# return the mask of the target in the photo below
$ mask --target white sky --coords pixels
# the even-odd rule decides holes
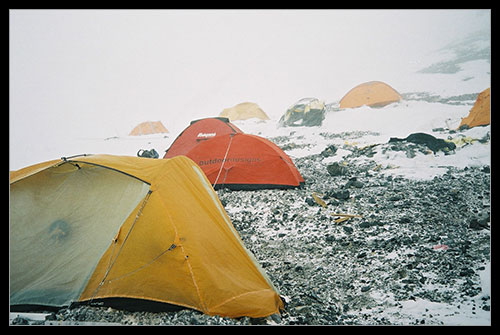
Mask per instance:
[[[472,32],[490,27],[490,10],[453,10],[10,10],[10,21],[10,150],[42,150],[67,139],[120,136],[127,135],[136,124],[148,120],[161,120],[168,129],[183,128],[193,119],[218,115],[223,109],[245,101],[256,102],[273,119],[279,118],[289,106],[301,98],[312,96],[328,102],[338,101],[350,89],[360,83],[371,80],[383,80],[398,90],[398,83],[403,83],[408,74],[422,68],[422,59],[437,49]]]

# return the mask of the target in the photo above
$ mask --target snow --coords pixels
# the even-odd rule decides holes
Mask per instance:
[[[490,276],[490,267],[491,263],[488,263],[488,269],[483,271],[481,275],[482,283],[482,294],[465,303],[452,305],[446,303],[429,301],[425,299],[417,298],[396,304],[394,299],[390,295],[386,296],[382,296],[375,292],[371,292],[371,297],[378,301],[379,306],[386,306],[382,308],[361,311],[361,313],[379,313],[379,317],[384,317],[395,324],[400,324],[402,320],[415,320],[415,324],[421,320],[426,319],[428,323],[430,319],[434,324],[439,323],[450,326],[457,325],[491,325],[490,311],[486,311],[478,307],[482,296],[488,295],[490,282],[487,278]],[[447,289],[442,287],[438,289]]]
[[[442,97],[450,97],[473,92],[479,92],[490,86],[489,81],[489,73],[492,65],[485,59],[479,59],[458,64],[461,70],[457,73],[450,74],[444,73],[435,73],[431,74],[425,73],[416,73],[410,78],[399,86],[399,92],[427,92],[434,95],[438,95]]]
[[[481,297],[490,296],[491,283],[490,279],[491,273],[491,263],[488,263],[485,270],[480,272],[482,293],[471,300],[461,304],[450,304],[430,301],[425,299],[417,298],[397,303],[391,294],[382,294],[376,291],[371,292],[370,296],[377,301],[377,307],[363,310],[360,313],[378,314],[378,318],[385,318],[393,324],[408,324],[410,320],[416,324],[420,323],[424,320],[430,321],[434,324],[441,324],[450,326],[457,325],[479,325],[483,326],[491,324],[491,317],[490,312],[479,308]],[[447,289],[444,287],[437,287],[434,289]]]
[[[276,120],[263,121],[254,119],[233,122],[245,132],[268,138],[279,136],[286,136],[291,138],[298,147],[286,151],[292,158],[318,154],[331,144],[342,146],[335,155],[324,159],[324,163],[339,162],[351,152],[345,144],[358,148],[376,144],[387,143],[391,137],[404,138],[412,133],[421,132],[427,133],[439,138],[446,139],[452,135],[433,130],[438,128],[445,129],[457,129],[462,118],[468,115],[471,105],[453,105],[420,101],[404,101],[377,109],[365,106],[359,108],[328,112],[322,126],[318,127],[299,127],[279,128]],[[404,152],[390,151],[383,153],[380,147],[376,147],[376,153],[372,159],[384,169],[384,173],[414,179],[431,179],[446,172],[449,166],[460,168],[490,164],[491,150],[489,142],[484,144],[477,141],[456,149],[455,154],[446,155],[442,152],[426,155],[418,152],[416,158],[407,158]],[[155,148],[161,157],[178,135],[176,133],[150,135],[79,139],[66,142],[66,150],[56,152],[49,148],[42,152],[37,152],[30,156],[31,161],[23,165],[16,161],[15,152],[11,154],[11,164],[13,170],[45,160],[80,154],[97,154],[101,153],[136,156],[138,150]],[[490,126],[473,128],[454,134],[480,140],[490,132]],[[356,132],[351,140],[340,137],[330,139],[320,135],[324,133],[339,134],[345,132]]]
[[[486,323],[483,314],[490,314],[483,311],[482,314],[479,310],[475,314],[465,308],[462,310],[458,309],[457,306],[450,306],[449,304],[434,302],[419,298],[415,298],[415,300],[410,300],[404,301],[398,306],[388,308],[383,311],[380,316],[384,316],[397,324],[401,318],[408,319],[415,319],[417,324],[419,319],[430,318],[442,322],[446,325],[486,325],[490,322]]]
[[[330,144],[341,145],[348,144],[360,148],[370,145],[385,143],[392,137],[404,138],[412,133],[421,132],[427,133],[439,138],[446,139],[450,136],[462,136],[480,139],[487,135],[490,131],[490,126],[477,127],[451,135],[433,130],[438,129],[457,129],[462,118],[468,115],[471,105],[454,105],[421,101],[404,101],[377,109],[364,106],[360,108],[329,112],[320,127],[277,128],[273,120],[265,123],[252,120],[233,122],[244,131],[266,137],[283,136],[290,136],[299,147],[285,151],[292,157],[302,157],[320,153]],[[373,159],[384,168],[389,168],[385,173],[389,175],[396,175],[412,179],[427,180],[446,173],[448,167],[454,167],[461,168],[486,165],[490,165],[491,150],[489,142],[484,144],[476,142],[456,149],[455,154],[446,155],[442,152],[426,155],[419,152],[415,158],[409,158],[402,152],[391,151],[384,154],[379,147]],[[327,139],[319,134],[326,133],[358,132],[363,135],[347,141],[343,138]],[[340,148],[335,155],[324,159],[324,163],[340,162],[343,158],[353,152],[344,148]],[[316,145],[301,147],[300,144],[314,143]]]
[[[346,140],[339,137],[333,140],[322,137],[321,133],[338,134],[345,132],[365,132],[360,136],[349,139],[348,143],[359,148],[368,145],[385,143],[392,137],[403,138],[414,132],[424,132],[446,140],[447,135],[433,130],[439,128],[449,130],[458,128],[462,118],[468,115],[474,101],[460,101],[456,104],[449,103],[429,102],[423,99],[413,98],[375,109],[365,106],[359,108],[338,110],[338,108],[328,111],[322,125],[318,127],[294,127],[282,128],[278,127],[278,117],[265,121],[254,119],[233,122],[245,132],[269,138],[280,136],[292,137],[297,148],[285,151],[292,157],[301,157],[319,153],[329,144],[345,144]],[[54,140],[49,137],[37,143],[15,143],[10,152],[10,169],[14,170],[43,161],[78,154],[96,154],[103,153],[135,156],[138,150],[155,148],[161,156],[179,134],[189,123],[177,125],[166,134],[135,136],[111,136],[117,132],[111,131],[108,138],[72,138]],[[484,59],[477,59],[458,64],[461,71],[452,74],[434,73],[415,73],[392,84],[400,93],[423,92],[432,96],[437,95],[443,98],[459,96],[465,94],[476,94],[490,86],[490,63]],[[408,159],[402,155],[384,155],[379,151],[373,159],[384,167],[395,166],[388,174],[399,175],[409,178],[430,179],[445,172],[444,166],[464,167],[486,165],[490,163],[490,144],[473,143],[472,145],[456,150],[456,154],[447,156],[439,155],[422,155],[416,159]],[[481,138],[490,132],[490,126],[474,128],[460,133],[475,138]],[[325,103],[337,106],[342,96],[333,96],[328,98],[320,97]],[[340,153],[324,162],[340,161],[348,153],[344,147]],[[209,117],[218,115],[205,115]]]

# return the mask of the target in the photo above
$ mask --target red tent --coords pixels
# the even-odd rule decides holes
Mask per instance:
[[[186,150],[176,149],[177,155],[184,155],[190,158],[199,165],[211,183],[215,188],[246,189],[279,188],[291,188],[298,187],[304,184],[304,180],[288,155],[272,142],[264,138],[255,135],[245,134],[239,130],[232,133],[215,136],[205,141],[200,141],[193,145],[186,145]],[[176,142],[187,133],[195,134],[188,129],[197,123],[192,124],[178,138],[167,152],[164,158],[171,158],[171,149],[177,146]],[[185,139],[181,139],[186,143],[193,143]]]
[[[229,122],[229,119],[224,117],[215,117],[213,118],[206,118],[192,121],[188,127],[179,135],[166,152],[163,158],[171,158],[179,155],[183,155],[198,144],[204,141],[206,141],[216,136],[228,134],[243,133],[240,129],[233,124]]]

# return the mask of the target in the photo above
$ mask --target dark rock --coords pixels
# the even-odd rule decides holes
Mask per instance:
[[[396,195],[389,197],[388,200],[393,201],[397,201],[402,200],[402,196],[400,195]]]
[[[476,218],[472,218],[469,224],[469,228],[476,230],[488,229],[489,228],[488,224],[489,220],[489,216],[488,218],[484,218],[480,219]]]
[[[403,217],[399,219],[399,222],[402,223],[410,223],[411,221],[412,220],[408,217]]]
[[[346,182],[345,188],[353,187],[360,188],[361,188],[365,185],[362,182],[358,181],[356,177],[351,177],[347,183]]]
[[[348,234],[351,234],[353,232],[353,228],[352,228],[348,226],[343,226],[343,230]]]
[[[357,257],[358,258],[362,258],[366,257],[367,253],[366,255],[366,252],[362,252],[358,254]]]
[[[330,199],[328,203],[328,205],[336,206],[340,204],[339,200],[338,202],[335,198],[331,199]]]
[[[327,235],[325,239],[326,242],[330,242],[330,243],[335,241],[335,237],[332,235]]]
[[[360,228],[368,228],[372,226],[372,223],[367,221],[363,221],[365,222],[361,222],[359,225]]]
[[[53,313],[51,313],[45,317],[45,320],[51,321],[56,320],[56,315],[53,311]]]
[[[325,157],[329,157],[335,155],[337,148],[336,149],[335,145],[330,145],[321,152],[321,156]]]
[[[18,316],[19,317],[17,317],[12,320],[12,324],[15,325],[29,325],[29,320],[26,319]]]
[[[350,192],[347,190],[336,190],[338,191],[333,190],[327,192],[327,197],[331,197],[335,198],[339,200],[345,200],[349,199],[350,195]]]
[[[473,270],[469,268],[462,268],[459,274],[459,275],[463,277],[472,275],[474,274],[474,270]]]
[[[336,162],[333,163],[327,166],[327,172],[332,176],[336,176],[345,175],[347,172],[347,168],[344,166]]]
[[[308,196],[305,200],[306,203],[311,206],[314,206],[316,203],[313,198],[309,197]]]

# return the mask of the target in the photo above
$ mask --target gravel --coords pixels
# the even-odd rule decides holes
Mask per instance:
[[[490,311],[490,297],[483,295],[478,306],[481,289],[480,272],[490,260],[490,167],[448,168],[448,172],[431,180],[411,180],[399,177],[387,176],[370,162],[370,150],[358,150],[343,159],[350,164],[330,167],[322,161],[325,156],[335,154],[334,146],[325,153],[298,158],[293,160],[306,181],[304,188],[287,190],[234,191],[222,189],[217,192],[235,227],[247,247],[254,255],[279,291],[285,302],[285,310],[278,316],[255,320],[246,317],[235,319],[210,316],[191,310],[158,313],[121,311],[105,307],[81,306],[73,309],[65,308],[49,315],[51,324],[97,322],[127,325],[248,325],[253,324],[308,325],[409,324],[442,324],[440,317],[428,313],[419,317],[409,318],[398,312],[407,302],[424,300],[431,303],[440,303],[457,307],[474,304],[475,310]],[[405,150],[399,142],[397,148],[390,144],[383,144],[385,150]],[[313,192],[326,203],[326,209],[313,199]],[[344,218],[334,214],[353,214],[361,217]],[[426,150],[415,144],[409,144],[413,150]],[[363,164],[355,163],[360,156],[367,157]]]

